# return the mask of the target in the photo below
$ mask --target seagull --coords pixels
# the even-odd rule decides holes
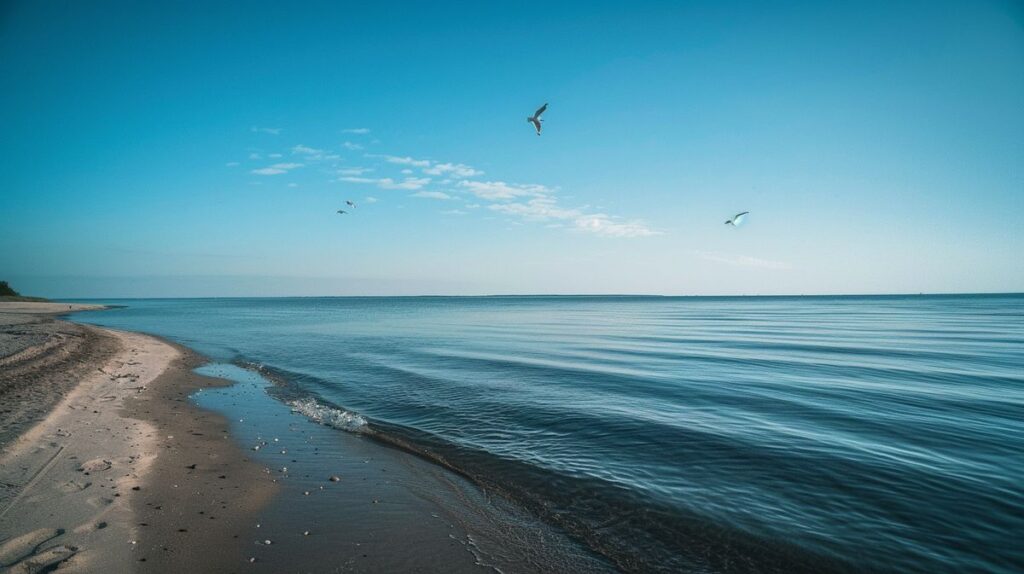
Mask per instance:
[[[346,204],[353,208],[356,208],[356,204],[350,200],[346,200]]]
[[[547,110],[548,104],[546,103],[536,111],[533,116],[527,118],[527,121],[533,124],[536,130],[538,136],[540,136],[542,127],[541,122],[542,122],[541,115]]]
[[[343,210],[340,209],[336,211],[338,212],[336,213],[341,214],[346,214],[347,212]]]
[[[741,224],[744,218],[749,212],[745,211],[736,215],[731,219],[726,221],[725,224],[728,225],[737,226]]]

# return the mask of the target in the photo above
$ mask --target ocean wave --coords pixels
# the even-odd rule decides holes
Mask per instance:
[[[359,433],[368,431],[368,424],[365,418],[356,413],[325,405],[311,398],[299,398],[286,403],[291,407],[292,411],[303,415],[319,424],[350,432]]]

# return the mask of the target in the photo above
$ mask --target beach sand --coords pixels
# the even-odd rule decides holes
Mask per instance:
[[[0,452],[0,569],[31,573],[56,564],[61,571],[106,572],[150,571],[157,572],[221,572],[239,568],[241,552],[223,551],[240,544],[239,533],[252,522],[252,516],[273,494],[276,485],[229,439],[224,418],[188,405],[187,397],[194,389],[228,383],[192,373],[199,359],[187,351],[149,336],[75,325],[54,319],[52,314],[69,312],[68,305],[37,303],[0,303],[0,403],[5,404],[4,431],[8,438]],[[87,310],[89,306],[73,306],[71,310]]]
[[[0,571],[135,572],[493,572],[499,564],[502,572],[607,571],[607,564],[547,525],[438,465],[366,437],[317,424],[271,396],[272,383],[255,371],[218,363],[205,365],[206,359],[180,346],[146,335],[60,321],[59,314],[98,309],[94,306],[0,302],[0,404],[4,414],[0,432]]]

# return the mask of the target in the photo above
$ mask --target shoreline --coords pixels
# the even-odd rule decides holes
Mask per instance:
[[[421,571],[469,572],[606,571],[610,566],[554,528],[453,471],[396,446],[319,423],[267,391],[276,384],[258,372],[211,361],[192,350],[156,336],[62,321],[67,309],[14,313],[34,318],[40,331],[58,335],[61,329],[79,330],[82,340],[107,341],[114,349],[77,358],[78,371],[41,360],[34,381],[38,388],[85,373],[43,419],[0,448],[0,568],[28,572],[40,564],[76,572],[136,571],[140,572]],[[61,344],[42,341],[38,357],[62,353]],[[0,303],[0,344],[12,316]],[[14,330],[26,342],[20,323]]]
[[[46,567],[88,572],[144,570],[154,572],[226,570],[237,565],[237,553],[222,551],[237,542],[256,510],[270,499],[275,487],[229,436],[225,419],[189,404],[187,397],[197,388],[231,384],[191,372],[203,359],[187,349],[147,335],[68,323],[58,318],[69,311],[63,304],[0,304],[5,335],[15,334],[23,347],[2,358],[5,400],[25,405],[19,412],[35,413],[46,407],[45,417],[34,422],[27,415],[16,439],[6,441],[0,452],[0,567],[15,572],[33,572]],[[223,496],[217,513],[208,512],[212,493],[228,489],[244,491],[246,496]],[[91,310],[97,306],[73,306],[70,311]],[[53,405],[53,394],[65,395]],[[13,350],[9,336],[4,351]],[[27,385],[38,393],[21,392]]]

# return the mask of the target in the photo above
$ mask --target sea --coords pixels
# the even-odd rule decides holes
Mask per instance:
[[[360,435],[442,467],[567,536],[612,569],[629,572],[1024,572],[1024,295],[968,295],[735,297],[559,296],[138,299],[100,301],[117,308],[71,316],[75,321],[159,335],[198,351],[219,364],[257,371],[274,382],[264,393],[332,433]]]

